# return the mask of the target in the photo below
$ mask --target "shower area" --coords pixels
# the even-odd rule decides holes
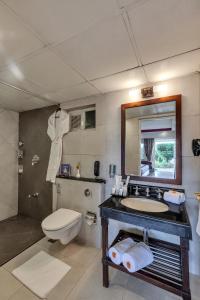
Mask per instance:
[[[0,181],[0,266],[13,258],[39,240],[44,236],[41,227],[41,221],[52,212],[52,184],[46,181],[46,174],[48,163],[51,144],[46,132],[47,128],[48,118],[55,110],[55,106],[45,108],[37,109],[20,113],[1,109],[0,114],[0,173],[1,171]]]

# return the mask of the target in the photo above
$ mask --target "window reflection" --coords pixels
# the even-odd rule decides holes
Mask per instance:
[[[126,134],[125,157],[125,164],[126,174],[139,176],[172,179],[176,179],[176,125],[175,106],[175,102],[170,102],[168,103],[162,103],[145,106],[129,108],[126,112]]]

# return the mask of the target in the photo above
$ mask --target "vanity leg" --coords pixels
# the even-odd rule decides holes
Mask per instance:
[[[101,218],[102,232],[102,256],[103,274],[103,286],[107,288],[109,287],[109,268],[107,262],[106,263],[108,248],[108,219],[106,218]]]
[[[182,271],[183,281],[183,285],[182,296],[183,300],[191,300],[190,284],[189,279],[189,258],[188,254],[189,250],[189,240],[184,238],[182,238],[180,239],[181,255]]]

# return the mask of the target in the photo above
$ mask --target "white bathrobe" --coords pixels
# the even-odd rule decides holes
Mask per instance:
[[[46,179],[48,181],[55,183],[56,177],[57,174],[60,166],[62,155],[62,141],[63,135],[69,132],[69,114],[63,110],[61,110],[56,113],[55,111],[49,118],[48,121],[48,128],[47,133],[50,138],[52,142],[51,147],[49,162]]]

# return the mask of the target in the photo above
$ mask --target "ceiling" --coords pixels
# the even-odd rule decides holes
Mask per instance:
[[[0,0],[0,106],[17,111],[23,111],[38,108],[79,98],[131,87],[181,76],[200,70],[200,0],[194,0],[72,0]]]

